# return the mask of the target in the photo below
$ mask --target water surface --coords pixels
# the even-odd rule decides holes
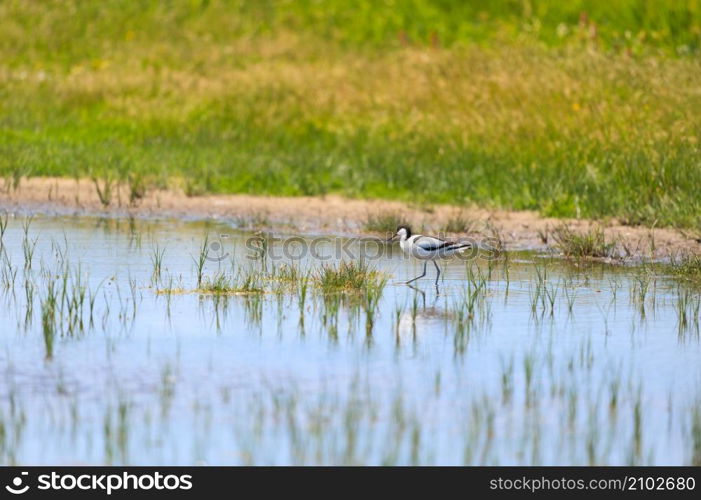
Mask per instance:
[[[440,264],[445,271],[436,289],[433,269],[412,288],[401,283],[421,272],[420,265],[404,259],[396,248],[367,263],[389,277],[375,310],[354,294],[324,294],[311,280],[305,297],[298,283],[282,286],[274,279],[262,282],[267,293],[219,295],[197,293],[196,259],[207,236],[210,256],[203,273],[207,277],[253,268],[270,277],[287,264],[314,275],[321,265],[332,265],[335,260],[271,258],[310,245],[314,237],[274,233],[264,259],[250,260],[253,233],[233,229],[231,224],[76,217],[11,217],[3,241],[0,280],[0,427],[0,462],[7,464],[249,464],[688,464],[701,447],[699,407],[701,372],[698,326],[699,294],[648,266],[578,265],[543,255],[519,253],[491,262],[454,260]],[[50,287],[67,292],[54,312],[53,337],[47,336],[45,318]],[[332,257],[339,241],[327,236],[316,244],[317,253]],[[162,252],[161,272],[154,274],[154,263]]]

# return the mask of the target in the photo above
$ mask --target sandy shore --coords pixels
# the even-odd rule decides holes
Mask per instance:
[[[128,191],[125,186],[114,188],[109,206],[102,205],[93,181],[58,178],[30,178],[22,180],[16,190],[5,189],[0,194],[0,210],[38,212],[53,214],[106,214],[142,217],[173,217],[230,219],[240,224],[250,224],[286,232],[348,234],[368,234],[362,229],[369,214],[400,213],[418,230],[437,234],[449,219],[459,214],[470,223],[469,236],[479,238],[498,232],[508,249],[543,249],[553,242],[547,235],[552,229],[564,223],[576,230],[584,230],[596,224],[604,228],[607,238],[618,241],[619,254],[634,258],[664,259],[683,253],[701,253],[701,243],[697,235],[673,229],[623,226],[615,221],[564,220],[540,217],[536,212],[492,210],[441,205],[427,206],[413,206],[400,202],[377,200],[354,200],[336,196],[314,197],[277,197],[246,195],[214,195],[190,197],[178,191],[151,190],[141,199],[130,205]],[[466,236],[467,232],[450,236]]]

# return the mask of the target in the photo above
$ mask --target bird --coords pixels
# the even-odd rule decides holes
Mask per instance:
[[[413,234],[409,226],[404,225],[400,225],[393,236],[386,241],[391,242],[398,238],[403,252],[416,258],[424,261],[423,273],[420,275],[406,282],[406,285],[426,276],[427,264],[429,260],[433,262],[437,272],[436,279],[436,287],[441,273],[436,260],[439,258],[451,256],[458,252],[471,247],[470,243],[457,242],[444,240],[439,238],[417,234]]]

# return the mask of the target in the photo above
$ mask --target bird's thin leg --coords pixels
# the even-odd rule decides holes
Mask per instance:
[[[421,275],[414,278],[406,282],[406,284],[408,284],[412,283],[412,282],[424,277],[426,275],[426,271],[427,261],[425,261],[424,264],[423,272]]]
[[[438,286],[438,283],[441,273],[440,269],[437,263],[438,262],[434,260],[433,262],[436,268],[437,272],[435,284]]]

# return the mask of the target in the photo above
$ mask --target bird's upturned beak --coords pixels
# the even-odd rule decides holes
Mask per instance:
[[[387,239],[386,242],[390,242],[394,241],[394,240],[397,236],[395,233],[394,235]]]

